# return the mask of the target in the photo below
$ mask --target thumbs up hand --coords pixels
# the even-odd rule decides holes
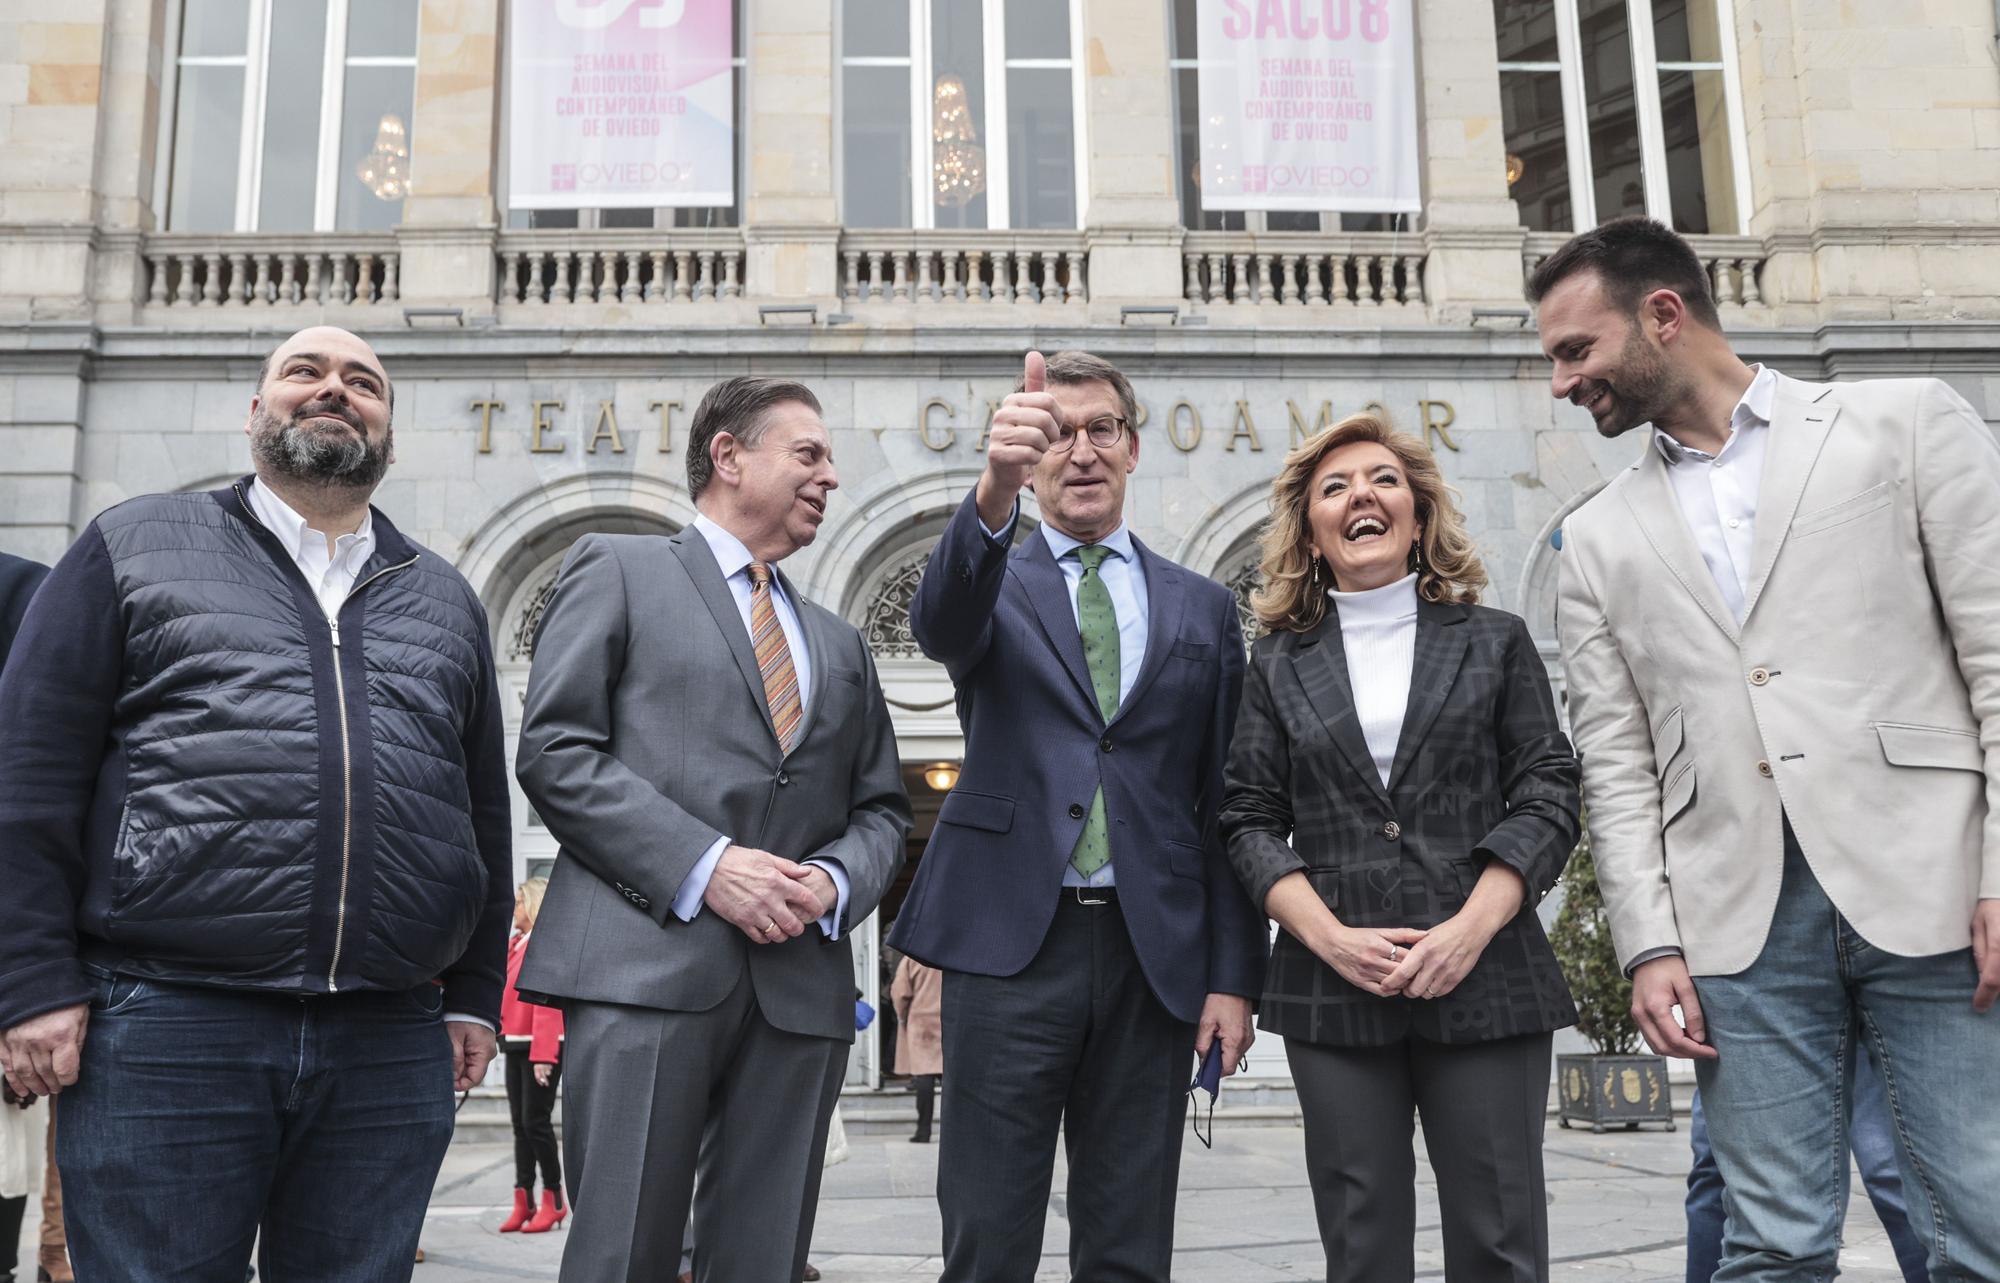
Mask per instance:
[[[999,530],[1010,520],[1019,491],[1029,484],[1035,468],[1060,438],[1060,423],[1054,398],[1046,390],[1046,363],[1041,353],[1032,350],[1025,356],[1022,389],[1007,396],[992,419],[985,469],[977,485],[976,504],[982,521],[991,530]]]

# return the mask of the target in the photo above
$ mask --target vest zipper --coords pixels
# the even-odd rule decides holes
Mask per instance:
[[[350,874],[353,809],[351,740],[340,651],[341,641],[337,610],[328,620],[334,655],[334,673],[339,714],[343,774],[342,791],[342,820],[340,881],[337,904],[336,931],[328,977],[330,993],[338,993],[337,974],[343,948]],[[384,568],[351,588],[342,605],[368,584],[388,574],[415,564],[417,558],[412,556],[408,561]]]

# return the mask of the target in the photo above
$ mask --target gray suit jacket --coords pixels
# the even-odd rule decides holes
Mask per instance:
[[[572,549],[540,626],[516,765],[524,791],[562,846],[516,987],[524,994],[696,1012],[712,1008],[747,975],[764,1018],[785,1031],[852,1041],[854,976],[849,948],[829,942],[817,927],[778,945],[756,945],[711,909],[684,923],[671,912],[674,893],[717,836],[793,859],[838,861],[851,883],[844,932],[871,912],[899,869],[910,816],[892,730],[871,657],[855,628],[802,597],[780,574],[806,632],[813,676],[802,738],[789,755],[780,753],[747,631],[714,556],[700,533],[690,528],[670,537],[589,535]]]

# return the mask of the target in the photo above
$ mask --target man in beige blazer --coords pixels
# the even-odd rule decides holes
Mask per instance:
[[[1935,378],[1813,385],[1740,361],[1722,333],[1703,267],[1683,240],[1649,219],[1622,219],[1575,238],[1538,268],[1529,285],[1557,396],[1588,409],[1605,437],[1641,429],[1638,459],[1567,520],[1561,539],[1560,631],[1593,845],[1620,961],[1634,977],[1634,1014],[1656,1052],[1695,1058],[1714,1149],[1726,1181],[1729,1227],[1717,1283],[1832,1278],[1847,1189],[1846,1107],[1857,1040],[1866,1040],[1888,1082],[1911,1213],[1937,1281],[2000,1278],[2000,1013],[2000,723],[2000,448],[1970,405]]]

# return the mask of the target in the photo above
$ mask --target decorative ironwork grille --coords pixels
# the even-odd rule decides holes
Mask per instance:
[[[911,631],[910,606],[933,550],[927,546],[910,552],[893,563],[871,594],[862,625],[863,638],[876,658],[915,658],[921,656],[921,651]]]
[[[528,597],[519,614],[519,618],[510,640],[508,658],[514,662],[531,662],[541,618],[555,592],[559,576],[552,570],[538,589]]]
[[[1262,633],[1262,627],[1250,605],[1250,595],[1259,585],[1259,557],[1254,551],[1237,569],[1222,581],[1235,596],[1239,619],[1246,647]]]

